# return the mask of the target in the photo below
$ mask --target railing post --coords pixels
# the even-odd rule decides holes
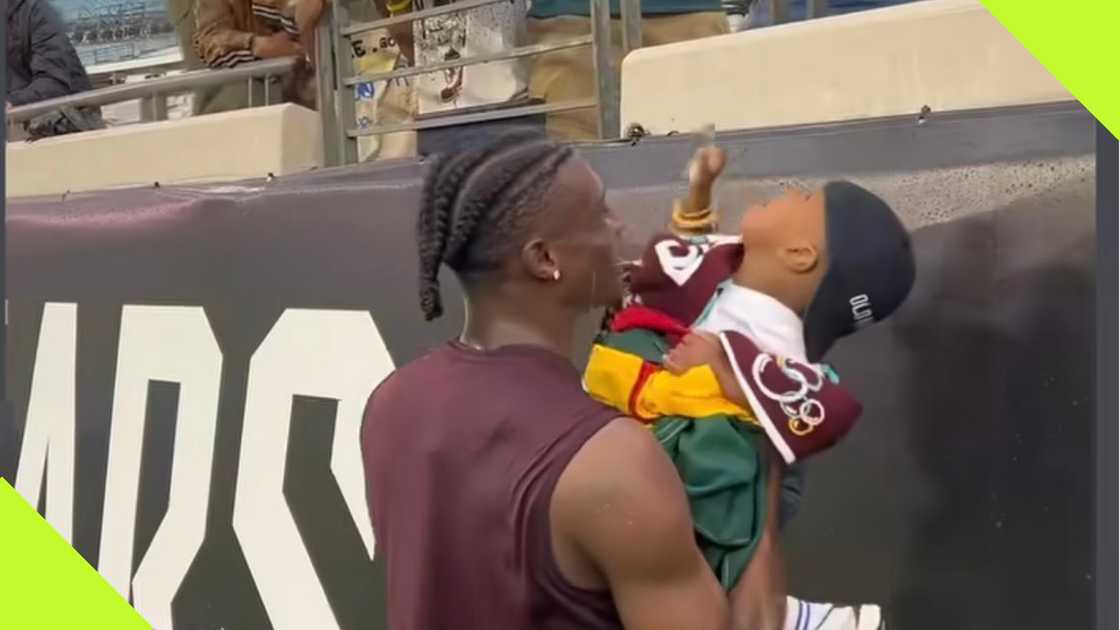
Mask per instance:
[[[806,9],[807,11],[807,19],[812,19],[828,16],[828,0],[808,0]]]
[[[590,0],[590,7],[592,27],[592,46],[596,86],[596,98],[598,110],[598,130],[600,139],[617,138],[620,133],[619,103],[620,99],[619,77],[613,63],[613,53],[611,41],[611,20],[609,0]]]
[[[622,44],[623,56],[642,46],[642,37],[641,24],[642,20],[640,0],[619,0],[620,6],[620,16],[622,28]]]
[[[354,72],[353,54],[348,38],[341,33],[350,24],[349,11],[343,2],[337,0],[330,3],[332,11],[330,42],[333,48],[330,68],[333,72],[336,89],[336,115],[338,119],[337,134],[337,164],[344,165],[357,163],[357,140],[347,135],[347,129],[356,123],[355,100],[355,90],[346,86],[345,79]]]
[[[23,122],[40,115],[57,111],[62,107],[103,106],[117,103],[140,101],[141,114],[147,116],[147,120],[166,119],[166,98],[168,94],[179,94],[205,88],[236,83],[251,77],[283,75],[291,70],[292,58],[281,58],[244,64],[236,67],[221,70],[199,69],[178,75],[96,89],[37,102],[12,108],[7,115],[8,121]]]
[[[786,4],[786,0],[770,0],[770,12],[771,24],[776,25],[784,23],[788,20],[788,16]]]
[[[168,116],[167,96],[162,94],[156,94],[140,100],[140,106],[141,122],[147,122],[162,121],[167,120]]]
[[[339,118],[336,107],[335,86],[336,75],[334,68],[336,64],[333,58],[333,40],[334,30],[333,12],[323,16],[317,29],[316,42],[317,51],[316,55],[318,67],[316,72],[317,92],[317,105],[321,120],[324,164],[328,166],[338,166],[339,144],[340,134],[345,135],[345,124]]]

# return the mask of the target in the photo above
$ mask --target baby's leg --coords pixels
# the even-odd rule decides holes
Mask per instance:
[[[785,468],[781,481],[780,514],[780,527],[784,529],[799,511],[804,492],[805,466],[804,462],[797,462]]]

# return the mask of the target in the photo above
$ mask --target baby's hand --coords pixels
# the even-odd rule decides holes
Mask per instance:
[[[723,170],[728,159],[724,150],[714,146],[700,148],[695,153],[689,168],[689,205],[691,211],[697,212],[709,209],[711,205],[712,186]]]
[[[666,356],[662,366],[673,375],[682,375],[690,369],[703,365],[710,366],[726,399],[744,408],[749,408],[749,403],[737,381],[727,356],[717,335],[711,333],[694,331],[685,336]]]
[[[704,332],[690,332],[665,356],[664,367],[671,373],[677,375],[683,374],[692,368],[703,365],[715,365],[725,360],[722,348],[718,337],[712,333]]]

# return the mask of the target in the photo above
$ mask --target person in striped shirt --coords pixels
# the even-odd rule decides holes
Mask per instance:
[[[312,36],[322,9],[322,0],[197,0],[195,11],[197,26],[194,38],[194,45],[200,59],[208,66],[216,69],[231,68],[244,63],[272,58],[306,56],[306,49],[302,42]],[[283,90],[273,85],[266,98],[264,80],[253,81],[253,93],[249,93],[248,84],[239,82],[196,95],[202,102],[195,105],[198,113],[214,113],[274,102],[280,98]]]

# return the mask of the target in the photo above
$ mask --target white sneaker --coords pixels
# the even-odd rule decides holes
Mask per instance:
[[[833,604],[806,602],[793,597],[787,597],[786,619],[783,630],[886,630],[886,626],[879,606],[871,604],[855,606],[838,606]]]

